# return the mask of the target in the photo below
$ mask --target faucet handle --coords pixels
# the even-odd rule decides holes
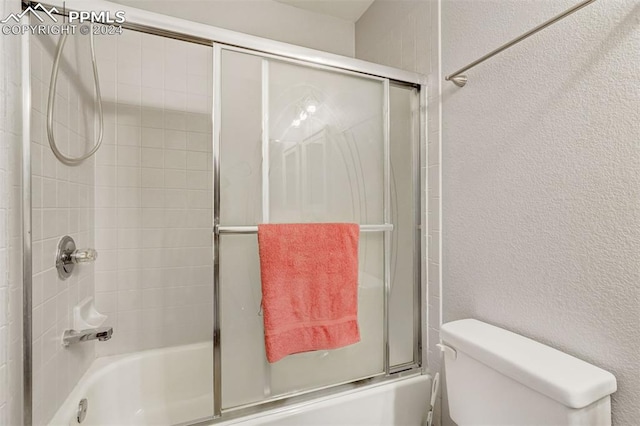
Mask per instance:
[[[67,235],[62,238],[59,242],[56,258],[56,269],[57,267],[59,277],[64,280],[70,277],[74,269],[75,264],[80,263],[92,262],[96,260],[98,256],[97,250],[89,248],[77,250],[73,238]]]
[[[98,256],[98,252],[94,249],[88,248],[76,250],[70,255],[73,262],[76,263],[81,263],[92,262],[96,261]]]

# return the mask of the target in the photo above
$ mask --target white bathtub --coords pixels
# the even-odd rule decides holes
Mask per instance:
[[[140,352],[134,354],[96,359],[55,415],[50,424],[57,426],[78,425],[76,414],[78,403],[85,397],[88,401],[88,410],[82,426],[172,425],[210,416],[213,392],[212,385],[212,345],[208,343],[198,344]],[[273,425],[342,425],[382,426],[399,425],[421,425],[426,415],[430,389],[430,376],[422,375],[375,386],[353,390],[288,407],[223,422],[215,425],[229,425],[236,424],[244,426]]]

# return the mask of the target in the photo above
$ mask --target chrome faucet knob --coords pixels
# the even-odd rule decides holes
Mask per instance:
[[[85,249],[75,250],[70,256],[72,261],[75,263],[83,263],[96,261],[99,253],[95,249],[87,248]]]
[[[98,256],[97,250],[91,248],[76,250],[75,241],[69,236],[65,236],[59,241],[56,262],[56,266],[60,278],[64,280],[71,276],[74,269],[75,264],[80,263],[92,262],[96,260]]]

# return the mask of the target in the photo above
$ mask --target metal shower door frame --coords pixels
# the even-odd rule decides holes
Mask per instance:
[[[421,170],[426,164],[425,152],[426,142],[426,117],[422,117],[426,111],[426,86],[336,67],[219,43],[213,43],[213,106],[212,111],[213,133],[213,195],[214,311],[214,418],[195,424],[204,425],[213,420],[221,421],[252,414],[268,409],[288,405],[351,388],[423,373],[425,368],[426,336],[426,285],[423,274],[418,273],[416,278],[421,283],[417,291],[419,297],[414,302],[414,308],[418,309],[414,318],[414,358],[412,362],[391,366],[389,359],[389,303],[391,288],[391,222],[390,119],[389,87],[391,83],[417,88],[419,108],[417,146],[412,140],[412,152],[416,155],[413,173],[414,197],[420,209],[427,204],[423,199],[426,182],[421,182]],[[220,222],[220,207],[221,191],[220,187],[221,103],[222,51],[238,52],[262,58],[261,76],[262,156],[262,220],[266,223],[269,219],[269,60],[275,60],[300,66],[378,81],[382,84],[383,94],[382,128],[383,134],[383,225],[368,225],[372,231],[384,232],[384,256],[383,371],[377,375],[345,384],[329,385],[318,389],[292,393],[228,409],[222,408],[222,388],[221,335],[222,331],[220,313],[221,302],[220,287],[220,235],[225,234],[255,233],[254,226],[223,226]],[[415,250],[419,258],[420,272],[426,269],[422,248],[425,244],[424,221],[425,217],[421,214],[416,214],[418,232]]]
[[[428,198],[426,194],[427,136],[427,77],[420,74],[286,43],[266,39],[129,7],[103,0],[46,0],[38,3],[50,7],[56,7],[67,15],[69,11],[96,10],[114,13],[123,9],[126,14],[126,22],[122,24],[123,28],[163,37],[209,46],[213,48],[214,74],[212,119],[214,124],[213,139],[213,177],[219,174],[219,140],[219,123],[215,126],[216,115],[221,114],[215,81],[220,78],[219,63],[222,49],[236,50],[311,67],[385,80],[385,155],[388,159],[389,129],[388,86],[390,81],[419,89],[419,132],[418,145],[419,167],[413,172],[417,199],[421,206],[419,227],[420,263],[420,297],[414,306],[421,306],[416,318],[420,335],[419,346],[415,347],[417,362],[394,367],[388,366],[388,330],[385,331],[385,373],[367,379],[323,388],[297,395],[290,395],[222,415],[220,391],[214,394],[214,417],[190,421],[189,425],[205,425],[278,407],[284,407],[338,392],[414,375],[427,373],[427,305],[426,251]],[[23,96],[22,151],[23,267],[23,383],[24,425],[32,425],[33,375],[31,363],[33,350],[31,338],[32,292],[31,258],[32,254],[30,139],[30,88],[29,34],[22,35],[22,71]],[[214,386],[221,388],[220,312],[217,305],[214,309],[214,370],[219,372],[214,378]],[[219,256],[219,233],[214,232],[213,260],[215,269]],[[389,269],[385,259],[385,296],[388,302]],[[213,207],[220,205],[219,189],[216,193],[214,181]],[[389,206],[389,185],[385,184],[385,205]],[[385,231],[385,253],[389,250],[389,233]],[[219,287],[214,285],[214,301],[219,302]],[[389,177],[388,165],[385,164],[385,183]],[[23,4],[23,9],[37,2],[29,1]],[[388,208],[385,208],[385,223],[389,221]],[[215,216],[215,220],[219,222],[219,210]],[[388,305],[385,309],[385,324],[388,310]],[[95,21],[107,25],[110,23]]]

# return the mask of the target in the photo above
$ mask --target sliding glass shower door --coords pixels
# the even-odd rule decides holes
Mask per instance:
[[[392,245],[391,228],[391,168],[388,135],[389,81],[380,78],[253,54],[240,49],[220,48],[218,54],[219,81],[216,86],[219,91],[218,119],[219,217],[216,238],[221,370],[220,401],[222,411],[238,409],[308,391],[387,374],[390,370],[388,342],[389,306],[388,299],[391,294],[391,253]],[[296,354],[272,364],[266,361],[261,310],[261,288],[257,239],[254,227],[260,223],[303,223],[307,222],[349,222],[373,226],[374,232],[361,232],[359,246],[359,281],[358,318],[361,335],[359,343],[339,349]],[[404,298],[394,305],[409,313],[408,339],[395,339],[406,347],[391,352],[403,363],[412,361],[417,343],[413,341],[414,273],[409,270]],[[403,166],[411,182],[417,135],[397,130],[406,140],[404,149],[395,149],[396,156],[405,156]],[[410,97],[418,92],[411,88],[405,98],[397,97],[399,103],[408,100],[406,124],[412,122]],[[410,208],[409,223],[405,223],[412,245],[414,232],[418,237],[412,215],[415,209]],[[411,192],[407,203],[416,201]]]
[[[421,373],[425,320],[420,226],[425,220],[419,141],[425,130],[419,109],[426,103],[419,76],[331,55],[319,60],[308,49],[244,40],[256,51],[234,46],[244,39],[200,26],[192,33],[181,23],[158,29],[144,19],[125,25],[119,37],[107,36],[101,24],[94,24],[96,37],[70,36],[66,48],[47,33],[29,37],[29,77],[25,89],[32,103],[25,143],[32,170],[24,194],[32,225],[25,229],[25,259],[31,259],[32,274],[26,278],[25,323],[27,372],[25,417],[35,424],[75,422],[76,407],[89,407],[87,423],[201,424],[292,404],[341,390]],[[263,223],[316,223],[345,222],[360,224],[358,302],[359,342],[344,348],[293,354],[271,365],[265,354],[257,225]],[[97,263],[80,265],[71,278],[57,275],[55,258],[58,242],[65,234],[75,238],[79,247],[94,247],[100,254]],[[104,315],[113,336],[105,341],[88,340],[62,347],[59,340],[65,331],[79,330],[98,337],[74,317],[79,307],[93,306]],[[63,154],[78,157],[101,134],[105,135],[99,151],[74,167],[57,160],[49,145],[48,134],[54,133]],[[50,81],[56,56],[60,56],[57,86]],[[101,96],[96,93],[98,83],[90,65],[95,52]],[[96,114],[95,102],[101,97],[103,114]],[[392,81],[383,74],[415,83]],[[287,50],[294,59],[278,56]]]

